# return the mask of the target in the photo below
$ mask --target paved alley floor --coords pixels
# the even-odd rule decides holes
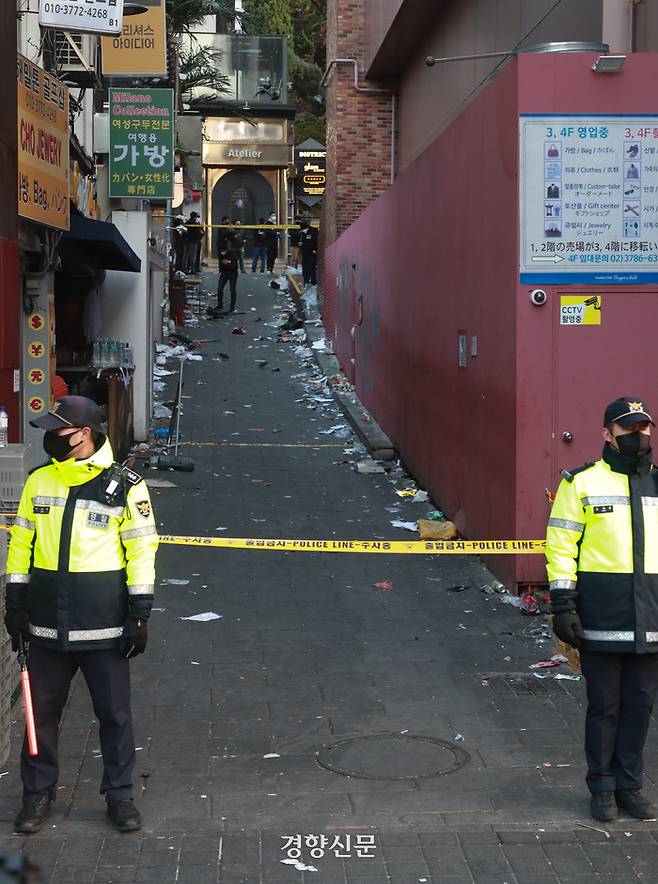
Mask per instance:
[[[50,884],[137,882],[192,884],[438,884],[513,884],[658,882],[658,826],[622,819],[606,828],[589,820],[582,751],[583,683],[535,678],[528,666],[555,653],[551,641],[542,641],[541,617],[528,617],[479,588],[491,578],[475,558],[454,556],[317,554],[162,545],[158,555],[158,578],[147,653],[132,664],[138,755],[135,786],[146,829],[140,834],[119,836],[109,828],[98,791],[101,769],[97,729],[84,683],[77,679],[61,726],[61,784],[52,824],[25,842],[10,832],[21,799],[17,759],[20,729],[16,723],[11,760],[0,777],[0,850],[25,849]],[[239,279],[238,315],[185,329],[192,338],[221,338],[201,346],[202,361],[185,362],[183,453],[196,461],[194,473],[141,471],[148,479],[167,480],[174,486],[150,488],[161,533],[207,537],[346,539],[414,539],[390,521],[422,518],[430,506],[402,500],[394,492],[409,483],[383,475],[355,474],[352,436],[344,437],[344,420],[310,385],[318,370],[290,343],[277,342],[277,326],[285,317],[286,296],[268,286],[269,278],[247,274]],[[646,758],[649,775],[658,774],[658,742],[653,729]],[[315,757],[322,749],[332,764],[369,775],[359,778],[328,770]],[[345,739],[395,733],[395,740],[370,739],[350,748],[338,745]],[[207,623],[180,619],[206,611],[222,616]],[[172,399],[176,381],[172,373],[160,398]],[[230,334],[240,324],[247,334]]]

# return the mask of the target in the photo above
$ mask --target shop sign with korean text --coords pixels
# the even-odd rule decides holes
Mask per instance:
[[[520,121],[520,277],[522,283],[582,283],[625,284],[658,282],[658,115],[522,115]]]
[[[61,230],[69,230],[69,207],[70,187],[68,118],[69,114],[69,100],[68,89],[62,82],[19,54],[17,58],[17,70],[18,206],[18,216]]]
[[[124,0],[39,0],[39,9],[38,20],[41,27],[52,28],[64,31],[85,32],[102,35],[107,34],[120,34],[122,25]]]
[[[140,0],[147,8],[146,12],[136,16],[125,16],[120,34],[102,39],[102,68],[104,76],[159,76],[167,74],[167,60],[165,0]]]
[[[168,89],[109,89],[110,135],[109,176],[109,196],[113,198],[131,198],[164,200],[173,198],[174,172],[174,136],[173,91]]]

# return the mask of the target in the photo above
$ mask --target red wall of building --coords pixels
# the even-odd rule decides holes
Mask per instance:
[[[16,12],[11,3],[3,3],[0,9],[0,81],[3,85],[3,99],[0,105],[0,167],[3,177],[3,194],[0,203],[0,403],[8,408],[10,423],[10,441],[18,441],[19,423],[19,395],[13,392],[13,370],[20,366],[19,293],[19,263],[17,237],[17,199],[16,195],[17,173],[16,161],[17,145],[16,100]]]
[[[359,395],[395,443],[414,475],[469,538],[539,538],[544,534],[549,507],[545,489],[556,489],[560,470],[600,457],[602,412],[607,402],[621,395],[646,397],[658,407],[658,349],[649,342],[640,354],[636,335],[640,328],[658,328],[658,286],[544,286],[550,298],[545,309],[531,306],[528,287],[518,282],[518,113],[656,114],[658,103],[652,84],[658,80],[658,55],[629,56],[622,74],[603,76],[590,71],[596,56],[577,54],[523,56],[506,68],[359,219],[328,249],[326,303],[327,329],[344,368],[355,381]],[[585,292],[603,296],[602,326],[576,330],[558,325],[559,294]],[[543,556],[493,557],[489,564],[504,581],[537,582],[545,580]],[[478,351],[463,370],[457,366],[457,332],[477,337]],[[565,429],[575,434],[571,445],[560,440]],[[363,323],[358,325],[358,299],[363,298]]]
[[[517,231],[517,117],[515,71],[511,65],[409,169],[340,237],[330,253],[333,274],[340,276],[341,289],[325,292],[328,327],[343,367],[354,377],[359,394],[392,439],[417,479],[455,520],[460,530],[469,537],[510,537],[514,527],[516,323],[515,319]],[[478,357],[469,358],[467,369],[458,368],[458,329],[478,338]],[[363,301],[363,323],[352,333],[360,297]]]

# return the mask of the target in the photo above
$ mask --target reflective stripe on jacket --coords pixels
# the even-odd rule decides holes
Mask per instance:
[[[114,456],[108,440],[87,460],[55,461],[34,471],[26,481],[11,537],[7,562],[7,605],[28,608],[32,641],[65,650],[104,648],[118,644],[128,612],[148,618],[153,598],[158,537],[146,482],[133,474],[116,500],[108,505],[104,492],[107,485],[107,469],[112,466]]]
[[[615,470],[603,459],[576,473],[571,481],[564,479],[559,487],[547,529],[547,568],[552,600],[555,609],[574,603],[582,622],[585,635],[584,647],[593,650],[645,653],[658,651],[658,472],[651,464],[629,476]]]

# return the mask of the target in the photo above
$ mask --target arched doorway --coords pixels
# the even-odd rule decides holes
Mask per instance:
[[[213,189],[211,202],[212,224],[220,224],[222,217],[228,215],[231,220],[240,219],[242,224],[257,224],[259,217],[266,218],[275,209],[275,202],[273,189],[265,177],[253,169],[236,169],[228,172],[219,179]],[[213,236],[212,255],[216,256],[217,252],[216,243],[217,237]]]

